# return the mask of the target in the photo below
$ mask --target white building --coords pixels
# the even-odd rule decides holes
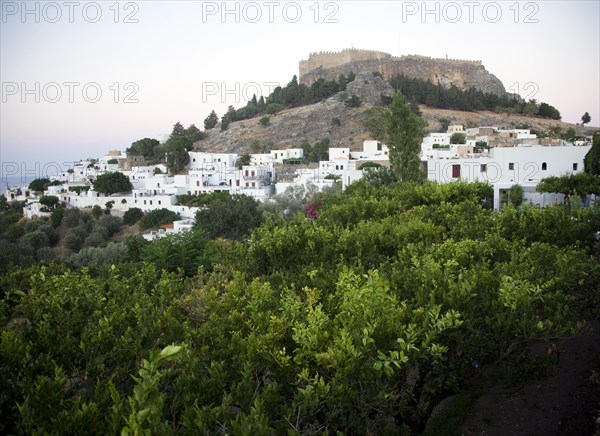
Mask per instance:
[[[172,223],[160,226],[160,228],[156,230],[151,231],[142,235],[143,238],[149,241],[170,235],[188,231],[192,230],[194,225],[195,219],[191,218],[189,219],[177,220]]]
[[[480,181],[490,183],[494,188],[495,209],[500,207],[499,200],[503,191],[518,183],[524,188],[526,201],[542,206],[555,201],[557,197],[552,194],[541,194],[536,192],[537,184],[544,178],[580,172],[583,170],[583,161],[585,156],[590,149],[592,145],[578,146],[571,145],[555,146],[539,146],[518,145],[513,147],[495,147],[484,153],[473,153],[457,156],[453,153],[452,149],[446,154],[439,152],[431,154],[428,150],[423,150],[422,160],[426,165],[428,179],[443,183],[460,180],[468,182]]]
[[[381,142],[376,140],[364,140],[363,143],[363,150],[355,152],[350,152],[350,158],[354,160],[373,161],[384,161],[389,160],[389,150],[387,146]]]

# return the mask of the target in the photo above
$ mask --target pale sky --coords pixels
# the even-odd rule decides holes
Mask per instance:
[[[0,159],[3,178],[15,171],[43,173],[45,167],[103,155],[110,149],[125,149],[135,140],[169,133],[175,121],[203,128],[203,121],[213,108],[221,116],[230,104],[239,109],[254,92],[268,94],[275,84],[285,85],[298,71],[298,62],[314,51],[337,51],[351,47],[383,51],[396,56],[407,54],[481,60],[488,71],[496,75],[510,91],[557,106],[564,121],[576,123],[587,110],[594,126],[600,125],[600,1],[489,2],[485,1],[429,2],[370,1],[302,2],[280,1],[234,2],[167,1],[103,2],[72,1],[44,2],[1,1],[0,72],[2,87],[0,114]]]

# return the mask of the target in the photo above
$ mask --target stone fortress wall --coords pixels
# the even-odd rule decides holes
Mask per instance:
[[[417,55],[394,56],[380,51],[350,48],[337,52],[330,52],[326,51],[310,53],[308,59],[299,61],[299,82],[309,85],[320,78],[328,80],[335,79],[341,74],[364,72],[378,72],[388,79],[397,74],[402,73],[409,77],[420,78],[447,85],[453,84],[462,89],[474,86],[479,89],[499,95],[504,95],[506,91],[501,81],[485,70],[481,60],[443,59]]]

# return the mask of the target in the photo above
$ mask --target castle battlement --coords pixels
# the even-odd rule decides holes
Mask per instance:
[[[409,77],[440,82],[447,86],[453,84],[462,90],[467,82],[476,88],[485,90],[496,89],[496,95],[504,95],[506,91],[501,81],[487,71],[480,60],[475,60],[448,58],[437,58],[414,54],[394,56],[381,51],[351,48],[347,48],[340,51],[322,51],[310,53],[308,59],[299,61],[299,81],[306,85],[310,85],[320,78],[327,80],[337,79],[340,74],[367,72],[377,72],[383,77],[388,79],[398,74],[403,74]]]
[[[427,56],[417,55],[411,55],[393,56],[387,53],[375,50],[347,48],[340,51],[322,51],[310,53],[307,60],[300,60],[299,67],[300,78],[304,75],[317,68],[334,68],[350,62],[373,60],[387,60],[392,61],[425,60],[434,61],[438,63],[456,66],[462,64],[466,64],[478,66],[482,66],[482,60],[476,60],[457,59],[447,58],[435,58]]]

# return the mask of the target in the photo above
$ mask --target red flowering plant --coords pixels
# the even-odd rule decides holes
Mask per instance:
[[[321,202],[317,203],[317,202],[313,200],[313,201],[305,205],[306,212],[307,218],[314,221],[318,217],[320,213],[319,211],[322,207]]]

